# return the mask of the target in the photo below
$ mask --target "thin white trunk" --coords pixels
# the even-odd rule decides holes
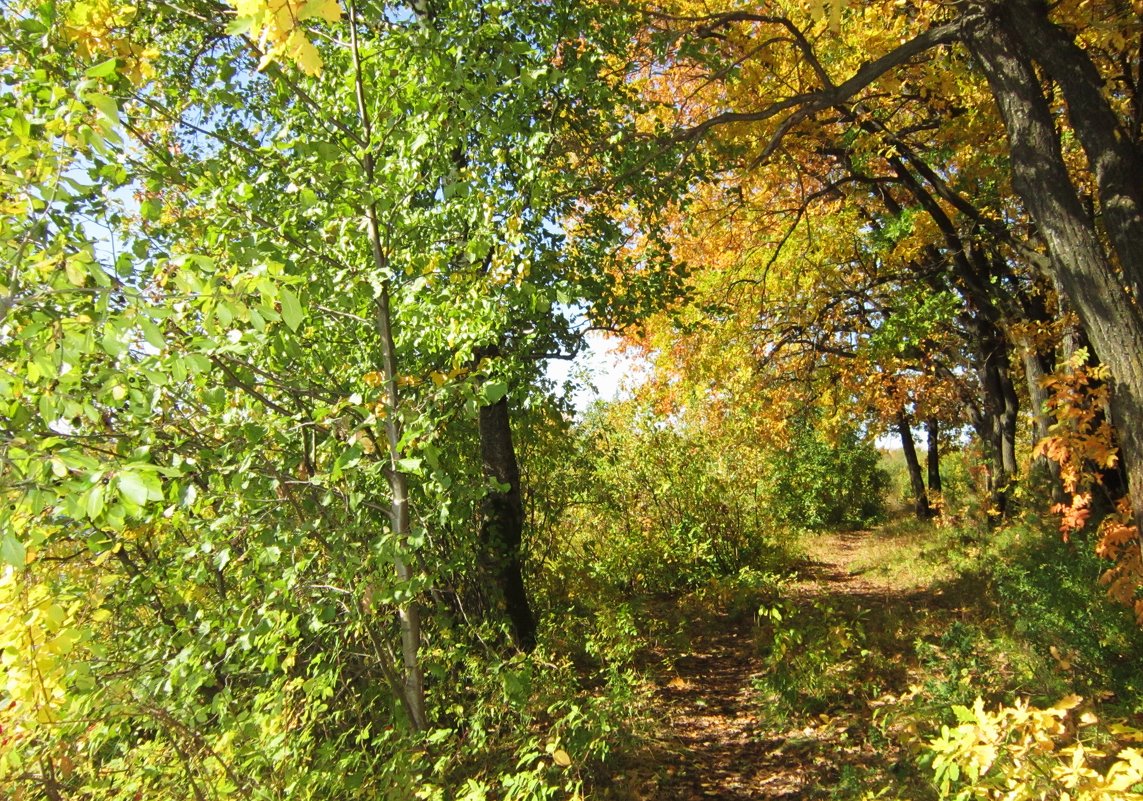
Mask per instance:
[[[399,468],[400,453],[399,444],[401,435],[397,415],[398,400],[395,349],[392,331],[389,298],[389,282],[385,280],[377,306],[377,328],[381,341],[383,374],[389,411],[385,424],[390,460],[389,481],[392,501],[391,505],[392,525],[399,542],[399,550],[404,550],[410,530],[407,477]],[[423,674],[419,661],[420,633],[420,610],[415,601],[411,600],[398,607],[401,635],[401,648],[404,673],[403,700],[414,728],[419,731],[426,729]],[[371,207],[368,215],[370,237],[373,243],[375,259],[381,252],[375,212]],[[412,570],[402,556],[397,556],[394,563],[398,581],[406,583],[412,579]]]
[[[395,346],[390,303],[390,280],[387,276],[382,283],[376,309],[376,326],[380,341],[383,383],[385,389],[388,412],[385,422],[389,461],[388,477],[391,495],[391,524],[398,541],[398,552],[405,549],[410,531],[410,520],[407,477],[400,468],[400,446],[401,432],[397,413],[399,400]],[[404,679],[402,700],[414,729],[422,732],[427,726],[425,709],[423,672],[419,661],[420,635],[420,610],[414,599],[398,606]],[[371,151],[371,123],[367,108],[356,30],[356,5],[349,3],[350,31],[355,77],[356,96],[365,147],[363,166],[367,187],[372,188],[375,180],[374,163]],[[375,202],[370,201],[366,207],[368,233],[374,266],[379,275],[388,275],[388,261],[383,250]],[[408,583],[414,576],[408,563],[399,555],[393,560],[398,581]]]

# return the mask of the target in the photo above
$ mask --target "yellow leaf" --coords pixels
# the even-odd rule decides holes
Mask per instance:
[[[1050,709],[1061,712],[1065,712],[1074,708],[1080,704],[1083,700],[1081,696],[1074,694],[1063,697],[1055,704]]]
[[[239,21],[247,29],[247,35],[265,51],[257,69],[261,70],[283,55],[294,61],[303,72],[312,75],[319,74],[323,63],[319,51],[307,37],[300,23],[308,19],[318,19],[328,22],[336,22],[342,17],[338,0],[229,0]]]
[[[556,749],[552,754],[553,762],[560,767],[569,767],[571,764],[571,759],[569,754],[563,749]]]
[[[299,15],[299,19],[304,19],[316,17],[328,22],[336,22],[340,20],[341,16],[341,9],[337,0],[309,0]]]
[[[316,75],[320,73],[323,64],[321,56],[317,49],[305,36],[301,31],[295,29],[290,35],[286,43],[286,51],[307,75]]]

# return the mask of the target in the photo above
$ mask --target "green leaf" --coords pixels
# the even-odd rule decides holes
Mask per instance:
[[[138,506],[144,506],[148,500],[163,500],[161,483],[157,476],[151,473],[144,473],[129,471],[119,472],[118,479],[118,490],[121,498]]]
[[[87,495],[86,508],[87,519],[94,520],[102,514],[105,504],[105,485],[101,483],[94,485]]]
[[[352,467],[358,463],[363,452],[362,446],[354,444],[341,454],[335,463],[334,468],[339,475],[341,470]]]
[[[292,331],[297,331],[304,319],[304,313],[298,297],[288,288],[283,286],[279,290],[279,295],[283,320]]]
[[[26,562],[26,550],[24,545],[16,539],[11,533],[5,532],[0,538],[0,560],[15,567],[23,567]]]
[[[482,399],[486,405],[493,405],[497,403],[507,394],[508,388],[507,382],[491,382],[484,384],[481,391]]]
[[[31,125],[25,116],[16,110],[11,120],[11,133],[19,139],[28,139],[31,135]]]
[[[148,318],[143,317],[139,319],[139,324],[145,339],[147,343],[159,350],[162,350],[166,344],[165,338],[160,328]]]
[[[198,374],[210,372],[211,367],[211,362],[209,358],[201,354],[194,353],[184,355],[182,361],[191,372]]]
[[[127,472],[118,474],[118,490],[122,498],[140,506],[145,505],[148,497],[147,487],[141,475],[134,473]]]
[[[140,215],[145,221],[151,222],[155,222],[161,219],[162,209],[162,203],[152,199],[147,199],[142,202],[139,207]]]
[[[91,92],[93,93],[87,93],[85,100],[89,103],[110,121],[117,124],[119,121],[119,112],[117,102],[112,98],[104,94]]]
[[[104,78],[113,75],[117,72],[118,64],[118,59],[111,58],[86,70],[85,76],[89,78]]]
[[[247,33],[252,29],[253,23],[253,18],[248,16],[240,16],[230,21],[226,28],[227,35],[234,36],[242,35]]]
[[[114,546],[114,540],[105,532],[101,531],[97,531],[87,538],[86,543],[89,550],[96,554],[101,553]],[[122,507],[114,507],[118,510]]]
[[[102,348],[108,355],[114,358],[118,357],[123,352],[124,348],[120,340],[119,332],[115,327],[108,325],[100,342]]]
[[[40,396],[38,403],[38,408],[41,417],[45,424],[49,424],[55,421],[58,415],[53,396],[46,392]]]

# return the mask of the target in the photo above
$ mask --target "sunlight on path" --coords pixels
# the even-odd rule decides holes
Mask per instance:
[[[843,785],[857,775],[879,775],[891,782],[901,754],[872,731],[870,702],[845,695],[836,706],[789,716],[766,707],[754,682],[765,668],[755,622],[713,614],[690,622],[690,651],[674,659],[672,672],[663,673],[656,681],[655,706],[662,711],[662,732],[652,776],[642,776],[624,799],[723,799],[727,801],[837,797],[845,795]],[[904,582],[890,570],[870,568],[870,549],[874,546],[873,559],[880,557],[869,532],[848,532],[817,537],[788,594],[789,603],[807,608],[823,602],[843,617],[877,615],[876,611],[927,603],[923,589],[916,581]]]

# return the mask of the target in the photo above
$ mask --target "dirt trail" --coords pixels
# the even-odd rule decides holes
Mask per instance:
[[[658,677],[655,704],[662,714],[662,739],[653,776],[643,775],[629,797],[672,801],[819,798],[829,797],[833,788],[862,772],[892,773],[899,755],[883,742],[875,748],[869,740],[869,708],[826,708],[823,714],[781,718],[780,725],[761,705],[753,680],[764,668],[753,621],[715,615],[692,622],[690,651],[674,660],[673,671]],[[885,609],[918,601],[894,590],[874,573],[857,574],[853,566],[867,532],[824,535],[814,542],[809,560],[800,566],[798,579],[789,595],[793,604],[827,603],[839,610]]]

